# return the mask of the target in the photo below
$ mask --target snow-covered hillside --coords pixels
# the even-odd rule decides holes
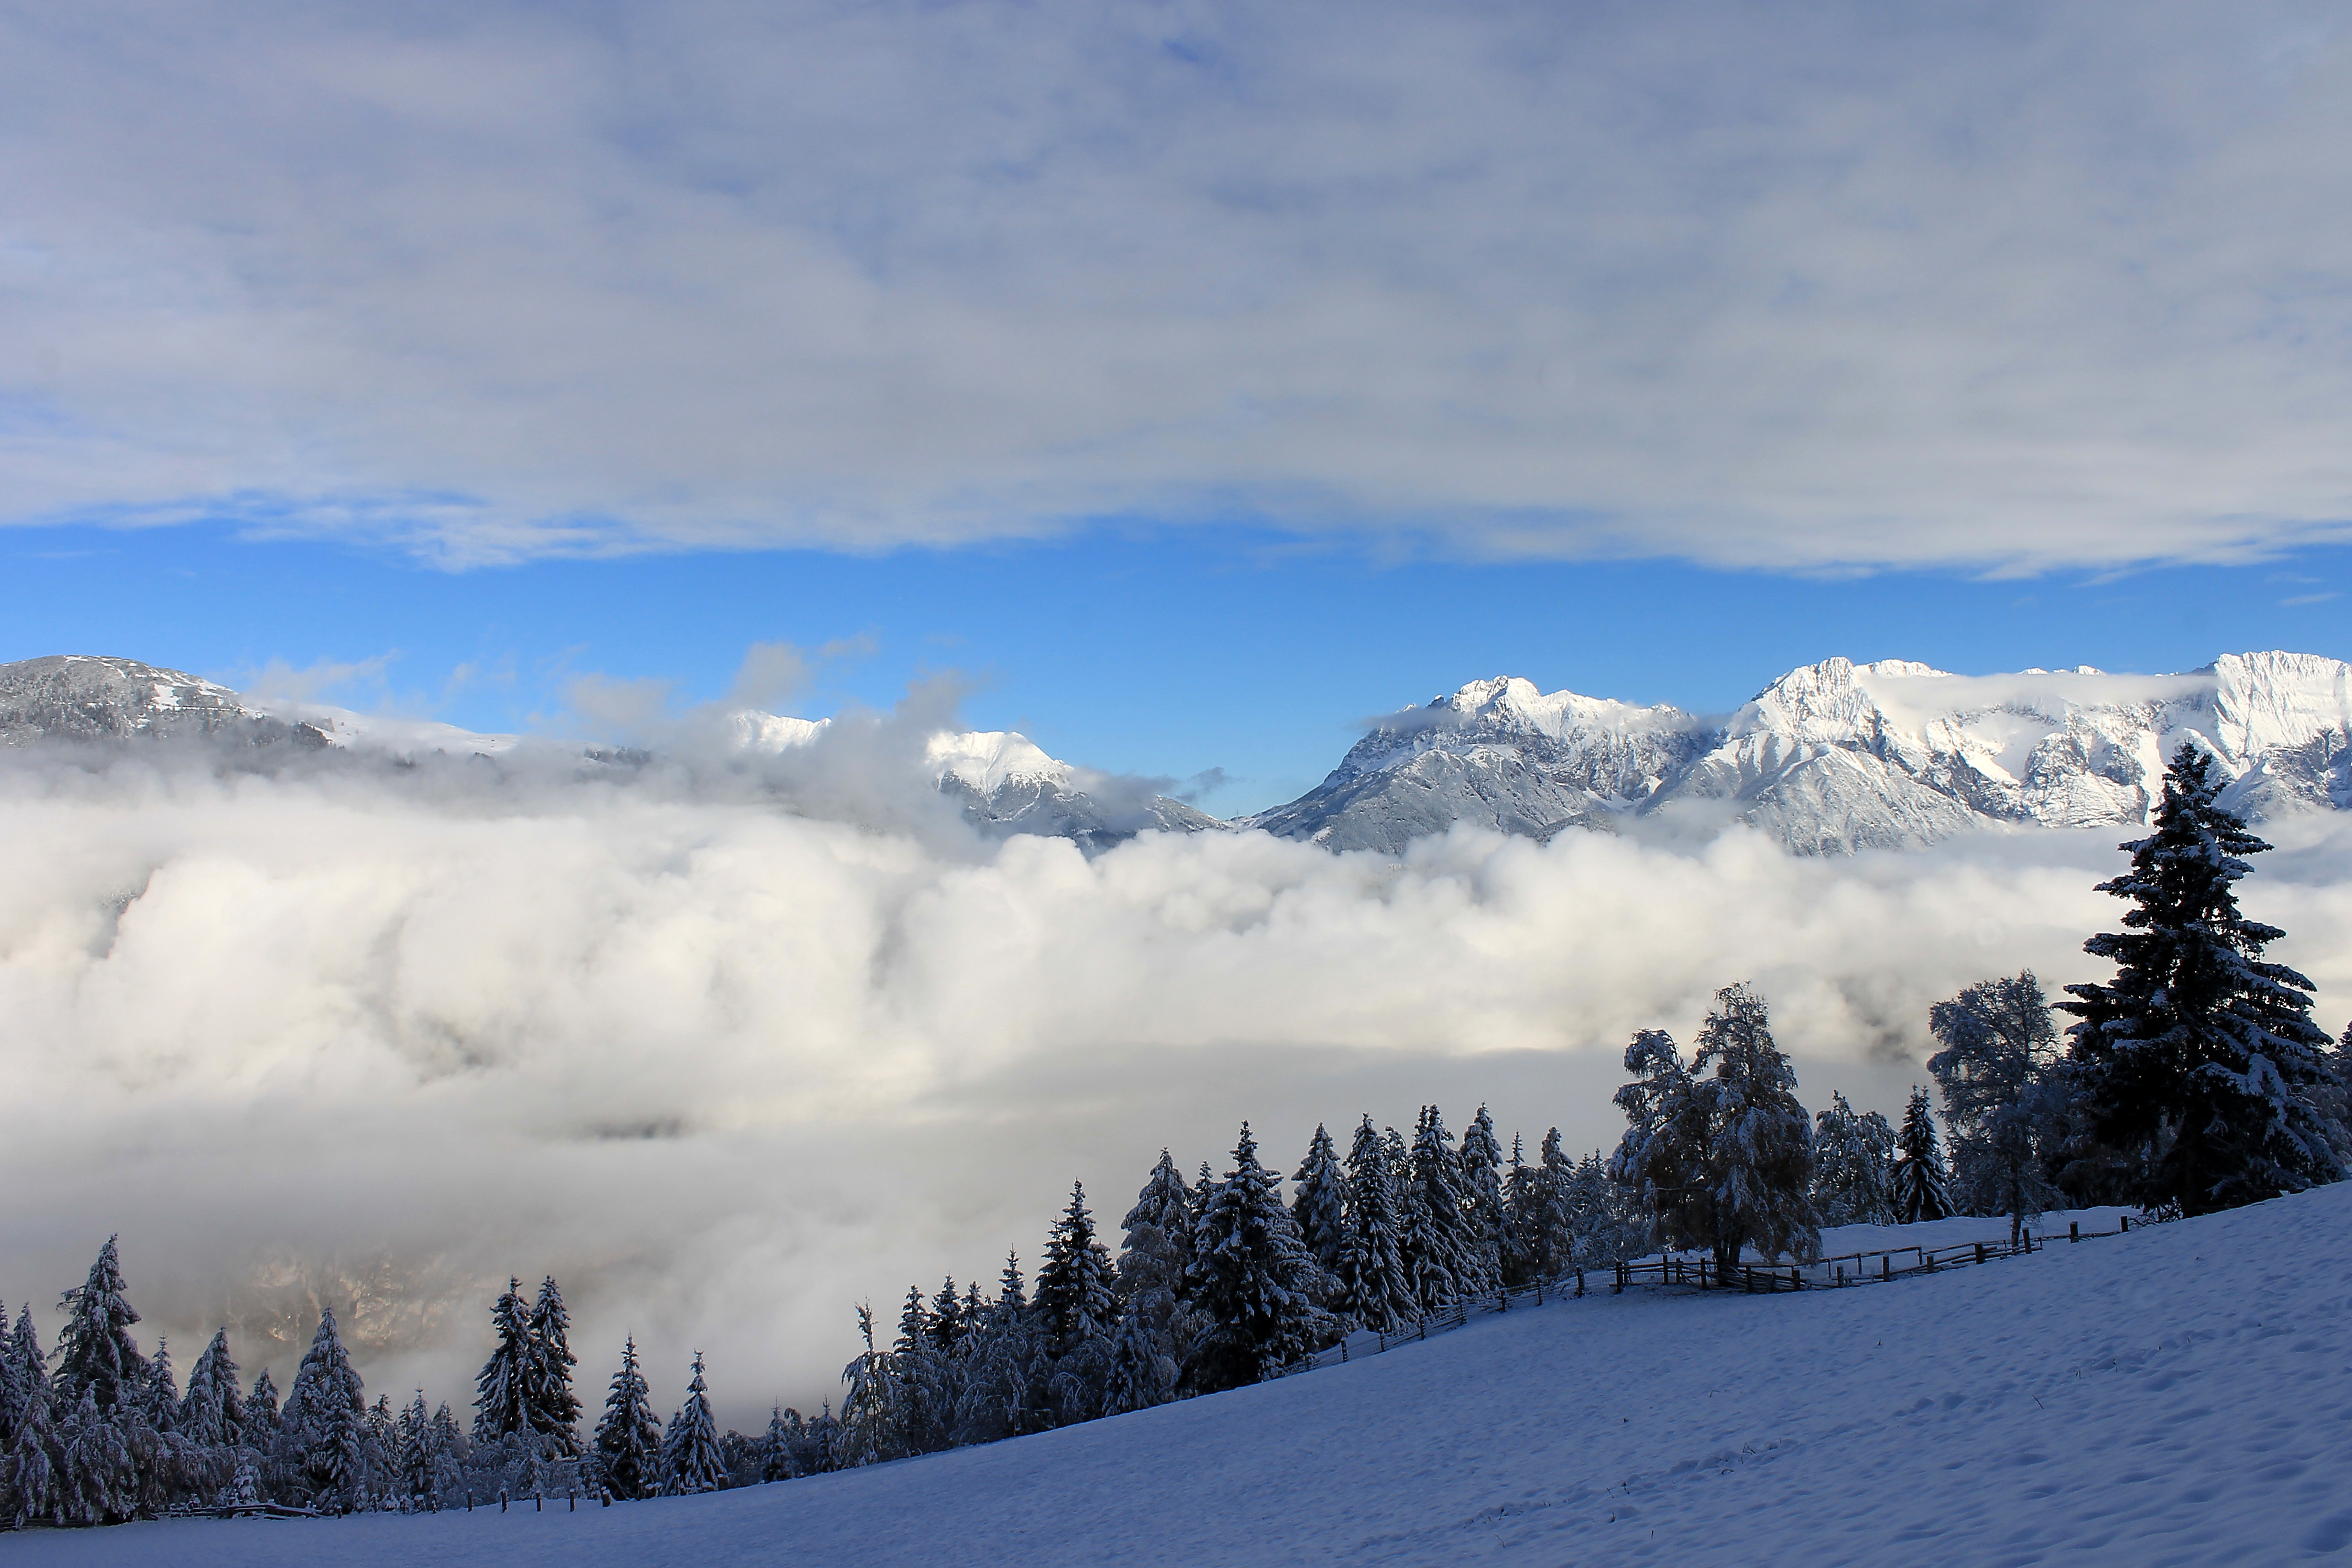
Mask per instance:
[[[683,1563],[1069,1564],[2274,1564],[2336,1557],[2352,1542],[2352,1184],[2225,1214],[1895,1283],[1794,1295],[1598,1294],[1496,1318],[1367,1361],[1010,1442],[739,1491],[599,1509],[286,1522],[179,1521],[0,1537],[0,1558],[32,1568],[129,1565],[341,1568],[418,1561],[517,1568]]]
[[[2256,819],[2296,809],[2352,809],[2352,666],[2315,655],[2274,652],[2228,656],[2185,676],[2119,676],[2087,668],[1964,678],[1899,659],[1860,665],[1837,658],[1783,675],[1727,719],[1702,719],[1670,707],[1642,708],[1537,689],[1519,679],[1479,680],[1374,727],[1315,792],[1251,820],[1272,832],[1340,847],[1393,848],[1458,821],[1541,838],[1570,826],[1606,829],[1636,820],[1700,833],[1734,819],[1754,824],[1804,854],[1923,846],[1989,824],[2070,827],[2140,825],[2158,796],[2164,759],[2184,740],[2210,750],[2232,781],[2223,803]]]

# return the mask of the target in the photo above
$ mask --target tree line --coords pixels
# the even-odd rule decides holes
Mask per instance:
[[[222,1330],[178,1388],[166,1345],[141,1353],[113,1239],[73,1291],[56,1351],[44,1355],[26,1306],[0,1352],[0,1520],[65,1524],[112,1522],[180,1505],[433,1510],[564,1492],[619,1500],[773,1481],[1045,1430],[1255,1382],[1356,1331],[1399,1331],[1458,1301],[1667,1247],[1712,1252],[1717,1261],[1815,1258],[1823,1226],[2007,1215],[2014,1232],[2056,1204],[2121,1203],[2174,1215],[2205,1213],[2340,1179],[2352,1154],[2352,1026],[2335,1043],[2310,1019],[2311,983],[2262,954],[2283,932],[2242,917],[2232,889],[2265,846],[2223,809],[2209,759],[2185,746],[2172,762],[2150,836],[2126,845],[2130,868],[2099,887],[2129,903],[2121,926],[2084,943],[2116,972],[2052,1004],[2031,972],[1978,982],[1929,1011],[1942,1131],[1925,1088],[1914,1089],[1900,1129],[1837,1095],[1809,1117],[1759,993],[1742,984],[1718,992],[1688,1055],[1662,1029],[1634,1035],[1615,1102],[1628,1124],[1614,1152],[1569,1156],[1554,1127],[1530,1160],[1516,1134],[1507,1156],[1483,1105],[1456,1141],[1435,1105],[1422,1107],[1410,1138],[1361,1116],[1344,1153],[1320,1125],[1284,1189],[1244,1123],[1226,1173],[1186,1178],[1164,1149],[1123,1219],[1114,1257],[1080,1185],[1054,1222],[1033,1281],[1010,1254],[995,1286],[910,1287],[887,1339],[864,1306],[838,1410],[775,1410],[762,1433],[718,1432],[698,1353],[682,1405],[664,1423],[630,1338],[586,1437],[563,1298],[552,1278],[529,1301],[514,1279],[490,1309],[493,1351],[477,1380],[470,1431],[444,1405],[370,1403],[328,1310],[282,1403],[265,1370],[245,1393]]]

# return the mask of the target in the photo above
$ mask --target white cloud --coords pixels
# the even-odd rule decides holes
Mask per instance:
[[[813,542],[859,549],[1050,531],[1122,508],[1181,519],[1255,511],[1306,531],[1357,530],[1465,554],[1657,552],[1769,568],[1957,562],[2004,567],[2239,556],[2344,532],[2352,490],[2339,414],[2352,390],[2352,319],[2334,261],[2352,240],[2352,96],[2339,17],[2310,5],[1956,13],[1843,7],[739,5],[725,0],[603,9],[296,6],[257,2],[205,10],[113,3],[0,17],[0,157],[10,201],[0,225],[0,438],[12,515],[166,521],[213,509],[264,530],[388,532],[455,562],[636,546]]]
[[[1741,977],[1762,984],[1811,1102],[1836,1088],[1890,1110],[1916,1076],[1927,1005],[1971,979],[2032,963],[2053,984],[2095,973],[2078,943],[2115,910],[2090,884],[2114,862],[2111,835],[1988,836],[1920,856],[1797,860],[1743,833],[1688,852],[1572,834],[1546,847],[1471,835],[1422,843],[1402,864],[1244,835],[1144,839],[1089,862],[1059,840],[981,845],[943,812],[861,791],[934,716],[918,704],[895,720],[844,721],[816,744],[735,771],[655,765],[615,784],[530,757],[376,773],[347,758],[295,758],[277,775],[211,770],[163,747],[87,766],[18,756],[0,770],[0,831],[13,848],[0,900],[0,1070],[18,1115],[0,1152],[0,1297],[49,1303],[119,1228],[137,1303],[184,1349],[227,1319],[247,1363],[289,1371],[319,1295],[349,1305],[373,1387],[464,1400],[495,1284],[554,1271],[574,1301],[583,1375],[601,1383],[625,1331],[647,1346],[673,1399],[689,1351],[709,1352],[725,1416],[748,1424],[777,1398],[814,1405],[850,1351],[850,1303],[994,1270],[1008,1246],[1032,1258],[1074,1176],[1112,1226],[1163,1142],[1187,1165],[1223,1157],[1248,1116],[1277,1159],[1295,1160],[1316,1120],[1404,1121],[1430,1098],[1458,1125],[1486,1099],[1507,1133],[1560,1124],[1576,1148],[1613,1140],[1617,1052],[1636,1025],[1692,1028],[1712,988]],[[2352,829],[2315,825],[2249,884],[2251,908],[2294,933],[2282,955],[2312,969],[2332,1026],[2352,1002]],[[898,829],[826,821],[849,803]]]

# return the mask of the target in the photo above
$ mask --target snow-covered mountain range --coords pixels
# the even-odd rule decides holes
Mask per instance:
[[[2089,668],[1969,678],[1897,659],[1861,665],[1838,658],[1789,672],[1727,717],[1538,689],[1511,677],[1477,681],[1375,723],[1319,786],[1297,801],[1227,824],[1134,781],[1061,762],[1017,733],[942,731],[928,738],[919,767],[983,834],[1048,834],[1099,850],[1147,830],[1193,832],[1254,828],[1335,848],[1391,851],[1461,823],[1545,840],[1568,827],[1701,837],[1741,821],[1809,855],[1919,847],[1987,826],[2137,826],[2155,803],[2165,759],[2185,740],[2209,750],[2231,779],[2226,804],[2257,821],[2295,810],[2352,810],[2352,665],[2316,655],[2273,652],[2231,655],[2185,675],[2111,675]],[[499,756],[521,740],[290,701],[254,700],[191,675],[118,658],[67,655],[0,666],[0,743],[199,734],[241,745]],[[830,722],[746,711],[729,714],[730,743],[747,752],[779,753],[818,742]]]
[[[473,732],[443,723],[367,714],[311,702],[249,697],[194,676],[124,658],[97,656],[52,656],[0,666],[0,744],[24,745],[46,739],[91,742],[198,736],[241,747],[288,745],[305,751],[341,751],[409,758],[429,755],[500,757],[524,744],[522,736]],[[971,825],[990,837],[1032,834],[1070,838],[1091,851],[1108,847],[1142,831],[1223,830],[1226,824],[1134,781],[1092,772],[1052,757],[1019,733],[944,731],[928,737],[922,765],[933,785],[957,802]],[[744,752],[777,754],[812,744],[826,734],[831,722],[741,710],[726,714],[722,727],[733,747]],[[595,750],[580,756],[599,766],[628,766],[644,753]]]
[[[1543,838],[1569,826],[1701,831],[1746,821],[1805,854],[1922,846],[1989,825],[2080,826],[2143,824],[2158,795],[2164,761],[2183,740],[2210,750],[2231,779],[2226,804],[2255,820],[2295,809],[2352,809],[2352,665],[2314,655],[2272,652],[2226,656],[2197,672],[2160,676],[2111,675],[2091,668],[1964,678],[1904,660],[1859,665],[1837,658],[1783,675],[1727,718],[1551,692],[1514,678],[1477,681],[1375,725],[1316,791],[1244,822],[1335,848],[1400,849],[1412,838],[1460,821]]]

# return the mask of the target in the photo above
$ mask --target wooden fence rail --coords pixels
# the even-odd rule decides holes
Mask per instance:
[[[1573,1269],[1512,1289],[1460,1300],[1423,1317],[1411,1326],[1391,1331],[1371,1331],[1372,1343],[1360,1343],[1366,1331],[1278,1369],[1274,1375],[1286,1376],[1373,1354],[1466,1325],[1468,1318],[1580,1298],[1605,1284],[1612,1295],[1635,1288],[1762,1293],[1841,1288],[1895,1280],[2044,1250],[2053,1238],[2028,1232],[2019,1243],[1977,1242],[1859,1250],[1803,1264],[1736,1266],[1726,1274],[1707,1254],[1686,1258],[1666,1255],[1588,1269]],[[2065,1241],[2072,1243],[2122,1235],[2133,1228],[2129,1216],[2121,1216],[2116,1231],[2083,1232],[2078,1222],[2070,1222]]]

